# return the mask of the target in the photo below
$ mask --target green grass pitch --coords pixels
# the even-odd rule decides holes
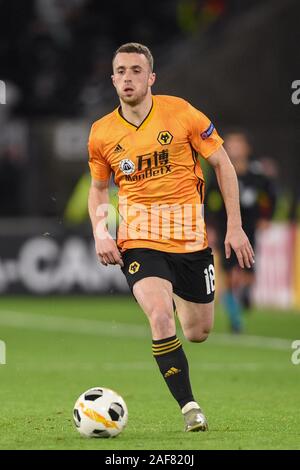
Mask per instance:
[[[291,341],[300,338],[300,315],[294,312],[282,313],[255,310],[246,316],[246,334],[239,337],[227,335],[226,320],[222,312],[217,310],[215,332],[204,344],[183,343],[189,362],[194,394],[204,409],[209,421],[210,429],[207,433],[183,433],[183,421],[177,404],[169,394],[151,354],[151,339],[147,322],[135,301],[129,297],[87,298],[83,297],[13,298],[1,297],[0,302],[0,339],[6,343],[7,363],[0,366],[0,393],[1,401],[0,424],[0,449],[103,449],[107,450],[136,449],[158,450],[231,449],[300,449],[300,367],[291,363]],[[80,393],[93,386],[102,386],[115,389],[124,397],[129,409],[129,422],[124,432],[115,439],[83,439],[71,422],[73,406]]]

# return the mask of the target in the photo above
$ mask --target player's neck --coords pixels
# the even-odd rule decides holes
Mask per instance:
[[[142,102],[134,106],[128,104],[121,101],[121,113],[124,118],[128,121],[134,125],[138,127],[142,123],[149,113],[151,109],[153,101],[151,93],[145,97],[145,98]]]

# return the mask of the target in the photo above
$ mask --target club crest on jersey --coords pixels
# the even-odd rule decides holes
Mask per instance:
[[[157,138],[158,142],[162,145],[166,145],[170,144],[173,138],[172,134],[168,131],[160,131]]]
[[[204,140],[208,138],[212,133],[215,127],[214,127],[213,123],[210,123],[209,127],[203,132],[200,134],[202,139]]]
[[[129,159],[122,159],[119,165],[120,170],[126,175],[128,175],[132,174],[135,170],[135,164]]]

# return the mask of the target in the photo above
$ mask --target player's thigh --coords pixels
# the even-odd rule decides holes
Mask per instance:
[[[157,277],[146,277],[139,280],[133,285],[133,294],[139,304],[149,319],[156,315],[173,317],[173,300],[172,295],[173,291],[171,282],[165,279]]]
[[[214,321],[214,301],[207,303],[201,303],[191,302],[184,299],[173,293],[173,295],[176,307],[176,311],[184,334],[186,338],[192,341],[204,341],[207,337],[213,327]]]
[[[164,316],[173,314],[172,303],[172,272],[168,264],[164,253],[156,250],[148,249],[135,248],[124,251],[123,258],[124,265],[122,269],[132,293],[141,307],[149,318],[158,313]]]

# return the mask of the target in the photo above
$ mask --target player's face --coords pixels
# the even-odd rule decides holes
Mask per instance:
[[[151,72],[147,58],[143,54],[131,53],[120,53],[116,55],[113,64],[113,71],[112,80],[121,101],[134,106],[142,102],[149,93],[151,93],[151,87],[155,80],[155,74]]]

